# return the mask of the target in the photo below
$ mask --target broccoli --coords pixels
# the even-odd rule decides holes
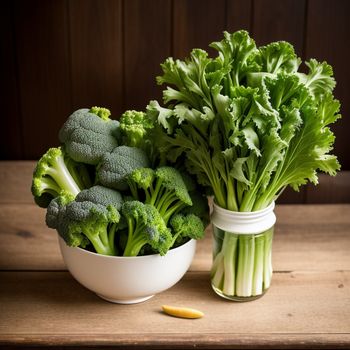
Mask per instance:
[[[187,206],[192,206],[192,201],[180,173],[174,168],[164,166],[166,167],[160,167],[155,170],[149,169],[137,169],[132,172],[128,178],[128,181],[131,192],[138,196],[137,189],[142,189],[145,194],[145,203],[152,205],[157,209],[164,220],[166,225],[172,215],[178,212]]]
[[[145,151],[148,156],[152,166],[152,168],[166,164],[166,160],[163,154],[161,156],[160,151],[162,139],[159,134],[160,130],[159,126],[155,124],[155,119],[150,117],[148,113],[132,110],[128,110],[120,117],[120,129],[122,137],[122,141],[123,145],[140,148]]]
[[[128,110],[121,116],[120,121],[120,128],[122,136],[123,144],[128,146],[133,147],[143,148],[147,142],[151,142],[146,138],[149,132],[154,126],[152,121],[144,112],[140,112],[132,110]]]
[[[83,189],[89,185],[89,176],[83,164],[80,164],[74,161],[65,153],[64,149],[58,148],[50,148],[40,159],[37,164],[33,174],[32,185],[31,189],[35,202],[40,206],[46,208],[52,199],[58,196],[64,192],[75,196]]]
[[[155,207],[151,205],[142,203],[138,201],[128,201],[123,204],[122,209],[122,213],[126,220],[128,225],[128,236],[126,245],[123,256],[137,256],[142,248],[146,245],[150,245],[154,251],[158,252],[161,255],[165,255],[171,246],[172,240],[172,236],[163,219]]]
[[[46,214],[46,223],[49,228],[56,229],[58,228],[58,223],[61,219],[58,217],[64,215],[64,213],[66,205],[74,200],[74,196],[72,194],[66,193],[62,193],[61,195],[51,200],[50,204],[48,206]]]
[[[78,202],[88,201],[105,206],[112,205],[119,211],[121,208],[123,201],[122,195],[117,191],[100,185],[96,185],[88,189],[81,191],[77,196],[75,200]]]
[[[151,192],[149,191],[155,178],[155,172],[153,169],[149,168],[141,168],[134,170],[128,177],[127,181],[132,195],[135,199],[139,200],[138,188],[144,190],[146,198],[145,199],[145,203],[150,203],[151,201]]]
[[[65,241],[67,245],[75,247],[77,246],[84,247],[91,243],[97,253],[105,255],[117,255],[115,243],[115,235],[120,218],[118,210],[121,206],[122,198],[118,192],[101,186],[95,186],[91,188],[83,191],[78,194],[74,201],[71,201],[71,197],[64,195],[52,200],[48,208],[46,216],[46,223],[51,228],[57,229],[58,233]]]
[[[173,230],[172,246],[177,241],[181,242],[188,238],[193,239],[199,239],[203,238],[204,234],[204,226],[202,220],[197,216],[193,214],[184,215],[180,213],[173,216],[170,221],[170,224]]]
[[[79,202],[73,201],[66,206],[65,213],[59,223],[58,230],[59,233],[69,246],[77,246],[76,242],[81,240],[80,244],[85,243],[87,238],[92,244],[97,253],[105,255],[116,255],[115,243],[114,241],[117,224],[120,219],[120,215],[114,206],[110,205],[106,207],[105,206],[88,201]]]
[[[130,173],[136,169],[149,166],[149,160],[146,154],[143,150],[133,147],[121,146],[116,148],[110,153],[106,153],[102,158],[100,163],[98,164],[97,169],[96,180],[104,186],[120,190],[128,190],[127,178]]]
[[[118,146],[119,128],[119,122],[109,118],[111,112],[107,109],[98,107],[93,107],[90,109],[80,109],[74,112],[67,120],[59,131],[59,139],[65,145],[67,152],[73,160],[93,165],[97,165],[102,155],[107,152],[111,152],[114,148]]]

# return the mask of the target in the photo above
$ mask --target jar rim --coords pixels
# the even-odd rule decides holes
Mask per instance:
[[[274,225],[276,221],[276,217],[274,213],[275,204],[273,201],[269,206],[261,210],[252,212],[243,212],[231,211],[223,208],[214,203],[213,206],[213,212],[211,216],[211,220],[214,225],[220,229],[225,230],[223,231],[239,234],[257,234],[265,231],[270,228]]]
[[[275,202],[273,201],[270,205],[263,209],[256,211],[246,212],[242,211],[233,211],[223,208],[218,205],[217,205],[214,200],[213,204],[214,210],[225,215],[233,217],[242,218],[251,218],[263,216],[273,211],[275,207]]]

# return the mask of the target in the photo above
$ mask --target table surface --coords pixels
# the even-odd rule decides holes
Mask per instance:
[[[34,205],[29,191],[33,162],[0,162],[0,282],[0,346],[96,346],[110,346],[150,348],[188,348],[192,347],[211,348],[250,348],[265,347],[286,348],[299,347],[350,348],[350,204],[334,205],[278,205],[276,209],[277,220],[273,248],[274,273],[271,288],[263,297],[255,301],[244,303],[229,302],[215,295],[210,286],[209,273],[211,262],[211,233],[209,228],[205,238],[199,242],[195,258],[185,277],[175,286],[144,303],[132,305],[120,305],[105,302],[77,283],[67,271],[60,255],[55,232],[46,227],[44,221],[45,211]],[[193,307],[201,310],[206,314],[202,319],[192,320],[180,319],[167,316],[160,311],[163,304]]]

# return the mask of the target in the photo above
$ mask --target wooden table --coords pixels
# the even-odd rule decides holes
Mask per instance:
[[[19,346],[109,346],[151,348],[252,348],[263,347],[288,348],[303,347],[342,348],[350,347],[350,205],[280,205],[275,209],[278,219],[274,241],[273,254],[274,273],[272,286],[265,296],[258,300],[246,303],[233,303],[216,296],[210,287],[209,272],[211,261],[211,241],[209,229],[206,238],[199,242],[197,252],[190,270],[178,284],[144,303],[133,305],[119,305],[105,302],[76,282],[66,270],[59,252],[55,232],[47,228],[44,223],[45,211],[34,206],[29,191],[31,174],[33,167],[33,162],[0,162],[0,346]],[[179,305],[197,308],[205,312],[205,317],[197,320],[176,319],[165,315],[160,311],[162,304]]]

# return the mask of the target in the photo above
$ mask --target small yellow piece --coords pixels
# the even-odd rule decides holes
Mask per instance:
[[[167,305],[163,305],[162,308],[165,313],[169,315],[182,318],[186,318],[193,319],[200,318],[204,316],[204,313],[198,310],[190,308],[180,307],[176,307]]]

